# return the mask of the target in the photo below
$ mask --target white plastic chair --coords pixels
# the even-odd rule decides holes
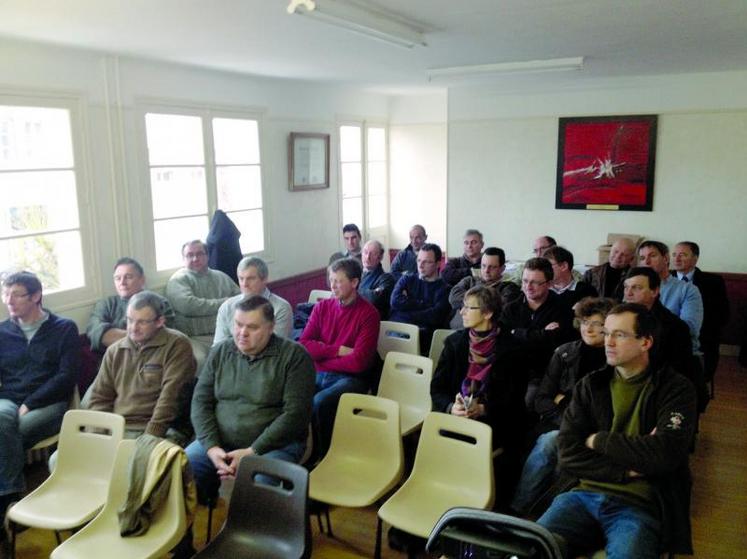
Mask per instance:
[[[331,298],[333,294],[331,291],[327,290],[316,289],[312,289],[309,294],[308,303],[315,303],[319,301],[319,300]]]
[[[8,518],[13,528],[15,524],[57,531],[73,529],[86,523],[96,515],[106,501],[108,487],[117,446],[123,437],[125,422],[123,417],[113,413],[85,410],[70,410],[64,415],[59,441],[57,467],[47,480],[8,511]],[[15,543],[15,530],[13,530],[13,546]]]
[[[447,337],[456,331],[452,329],[436,329],[433,334],[428,357],[432,360],[434,367],[437,365],[444,346],[444,342]]]
[[[427,415],[432,410],[432,402],[430,394],[430,386],[433,373],[433,362],[427,357],[403,353],[390,350],[386,357],[378,389],[377,396],[394,400],[400,404],[401,434],[404,436],[418,429]]]
[[[136,445],[136,440],[122,440],[119,445],[111,474],[111,480],[105,506],[97,516],[86,526],[53,550],[50,559],[150,559],[164,556],[181,540],[186,531],[186,516],[180,460],[173,461],[169,494],[165,504],[153,517],[149,529],[142,535],[130,537],[120,537],[118,510],[126,500],[128,483],[128,465]]]
[[[387,354],[391,351],[396,351],[416,355],[420,355],[419,336],[419,328],[415,325],[405,323],[388,321],[381,321],[379,331],[377,347],[378,352],[381,359],[385,360]]]

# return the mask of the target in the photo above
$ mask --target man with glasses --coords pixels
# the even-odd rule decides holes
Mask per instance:
[[[391,305],[390,321],[406,323],[417,325],[420,330],[421,353],[425,353],[430,346],[433,330],[446,326],[450,309],[448,298],[449,288],[443,278],[439,277],[438,270],[442,255],[441,248],[437,244],[425,243],[417,254],[418,275],[406,275],[401,277],[395,286],[391,296]]]
[[[183,435],[170,430],[179,414],[187,404],[184,391],[195,378],[196,366],[188,338],[180,332],[166,327],[161,297],[151,291],[142,291],[130,297],[126,312],[127,335],[107,348],[99,372],[91,388],[87,407],[93,410],[117,413],[125,418],[128,437],[135,438],[144,433],[160,437],[168,437],[179,443],[186,442]]]
[[[526,403],[531,408],[539,380],[544,374],[551,357],[556,347],[575,338],[576,334],[572,326],[573,316],[571,311],[550,288],[554,273],[550,262],[544,258],[532,258],[527,261],[522,272],[522,289],[523,295],[505,306],[501,316],[501,323],[504,328],[511,332],[515,339],[520,343],[528,364],[530,380]]]
[[[533,241],[532,248],[533,253],[535,257],[542,257],[546,250],[557,245],[556,241],[553,237],[545,235],[537,238]]]
[[[573,255],[570,251],[563,247],[555,245],[549,248],[543,253],[544,258],[549,260],[553,269],[553,278],[550,288],[553,292],[557,294],[563,303],[571,309],[582,299],[586,297],[597,297],[597,291],[591,285],[580,279],[581,276],[573,269],[574,263]]]
[[[218,310],[225,300],[240,293],[240,289],[229,276],[222,272],[208,268],[208,257],[206,244],[199,240],[194,240],[184,244],[182,248],[184,267],[173,274],[166,284],[166,294],[176,314],[176,328],[187,335],[190,339],[198,366],[203,362],[213,340]]]
[[[86,330],[87,335],[90,341],[92,350],[103,353],[111,344],[127,336],[126,321],[126,311],[129,299],[134,295],[145,289],[145,277],[143,268],[134,258],[124,257],[116,261],[113,272],[113,278],[116,294],[98,301],[95,305]],[[175,327],[175,319],[174,312],[166,298],[161,297],[161,301],[167,326],[171,328]]]
[[[42,284],[34,273],[22,271],[5,276],[2,282],[2,300],[8,310],[9,318],[0,323],[0,520],[4,517],[7,506],[18,498],[25,489],[23,470],[26,450],[41,440],[58,432],[76,383],[80,364],[80,350],[77,327],[73,321],[56,316],[42,307]]]
[[[667,367],[658,367],[651,362],[650,353],[656,342],[657,321],[643,305],[625,303],[612,309],[605,320],[603,331],[607,366],[585,377],[575,386],[570,404],[563,417],[558,438],[560,470],[565,479],[566,492],[559,494],[537,522],[556,536],[568,557],[584,555],[606,545],[607,558],[657,559],[664,550],[679,554],[692,554],[689,511],[690,481],[688,453],[695,430],[697,416],[695,390],[687,379]]]

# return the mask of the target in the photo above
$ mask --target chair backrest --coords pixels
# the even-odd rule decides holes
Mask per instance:
[[[332,298],[332,292],[328,290],[312,289],[309,294],[308,303],[315,303],[322,299]]]
[[[436,329],[433,333],[431,344],[428,357],[433,361],[434,367],[437,365],[443,348],[445,339],[450,335],[455,332],[455,330],[449,329]]]
[[[492,453],[492,429],[487,424],[474,420],[437,412],[429,412],[424,421],[411,475],[407,483],[412,479],[419,478],[456,487],[464,494],[469,494],[475,500],[469,500],[474,503],[484,503],[483,508],[491,508],[495,495]]]
[[[308,471],[297,464],[259,456],[245,456],[240,460],[233,492],[229,505],[224,532],[242,532],[248,540],[257,535],[254,549],[258,545],[268,545],[266,556],[293,558],[299,558],[303,556],[307,546],[307,537],[309,533],[308,500]]]
[[[419,328],[415,325],[397,322],[387,321],[381,321],[379,331],[377,349],[382,361],[390,351],[397,351],[410,354],[419,355],[420,351],[419,336]]]
[[[52,475],[71,475],[93,479],[108,479],[111,471],[118,445],[123,438],[125,421],[121,415],[105,412],[75,409],[67,411],[64,416],[59,440],[57,464]]]
[[[398,352],[390,351],[386,356],[381,377],[378,388],[377,396],[397,401],[406,413],[419,415],[421,422],[433,407],[430,394],[430,386],[433,373],[433,362],[427,357]]]
[[[363,462],[377,464],[377,469],[387,468],[394,474],[398,472],[400,477],[404,466],[402,437],[400,435],[400,405],[394,400],[376,396],[350,393],[345,393],[339,401],[328,456],[333,457],[340,454],[356,456]]]
[[[469,550],[473,554],[481,556],[512,557],[519,559],[562,559],[562,554],[554,537],[543,527],[533,522],[489,511],[463,507],[456,507],[443,514],[430,534],[426,548],[429,552],[445,555],[449,557],[462,557],[461,551]]]

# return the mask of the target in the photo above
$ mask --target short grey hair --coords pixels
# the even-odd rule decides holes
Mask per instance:
[[[467,229],[464,234],[464,238],[465,238],[469,236],[478,236],[481,242],[482,240],[483,242],[483,235],[479,230],[475,229]]]
[[[242,272],[251,267],[255,268],[261,280],[266,280],[269,274],[269,271],[266,263],[261,258],[254,256],[249,256],[241,259],[237,267],[237,272]]]
[[[151,308],[155,314],[155,318],[158,319],[164,315],[163,302],[163,298],[152,291],[145,290],[135,294],[129,299],[128,308],[132,308],[134,310],[139,310],[146,307]]]
[[[371,244],[375,246],[379,252],[380,255],[383,256],[385,251],[383,244],[379,241],[375,239],[371,239],[365,244]]]

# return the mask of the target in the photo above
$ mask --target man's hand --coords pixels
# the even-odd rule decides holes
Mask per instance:
[[[237,449],[226,453],[226,460],[230,465],[232,470],[232,474],[225,476],[221,476],[221,479],[234,479],[238,468],[239,463],[242,457],[247,456],[255,455],[256,454],[253,448],[251,447],[244,449]]]
[[[548,324],[547,324],[545,328],[543,329],[548,330],[554,330],[560,328],[560,326],[558,322],[552,322]]]
[[[22,405],[18,408],[18,416],[21,417],[28,413],[30,411],[28,407],[24,404],[20,404]]]
[[[596,435],[596,433],[595,433],[588,436],[585,441],[585,446],[590,449],[594,450],[594,442]]]
[[[565,395],[562,393],[558,393],[555,397],[553,401],[554,401],[555,405],[559,405],[561,401],[565,398]]]
[[[217,472],[221,479],[235,475],[235,473],[232,468],[228,455],[220,446],[215,446],[207,449],[207,454],[217,471]]]
[[[353,348],[348,347],[343,345],[341,345],[338,350],[338,356],[345,356],[350,354],[353,352]]]

